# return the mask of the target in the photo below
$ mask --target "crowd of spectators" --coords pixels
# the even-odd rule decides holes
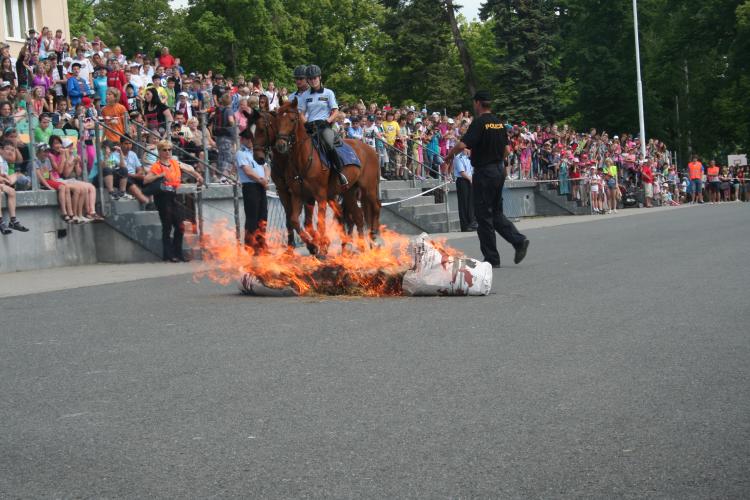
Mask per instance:
[[[124,55],[119,47],[108,47],[98,36],[89,41],[83,34],[67,42],[61,31],[44,28],[39,34],[32,29],[24,46],[14,55],[6,44],[0,48],[0,196],[5,195],[11,219],[0,226],[2,233],[25,230],[11,209],[16,191],[37,188],[57,191],[62,219],[73,224],[102,220],[96,209],[96,187],[100,180],[113,201],[135,199],[147,206],[153,199],[143,192],[144,179],[159,156],[159,140],[167,139],[175,146],[173,156],[203,174],[204,164],[215,165],[215,182],[232,183],[236,177],[235,157],[239,134],[252,123],[253,110],[273,110],[289,98],[289,91],[257,76],[225,78],[223,74],[188,72],[166,46],[151,54]],[[510,155],[506,166],[509,178],[552,183],[560,194],[591,206],[593,212],[608,213],[627,203],[629,193],[640,190],[644,205],[692,201],[697,190],[710,190],[710,202],[750,199],[748,167],[707,167],[702,171],[700,184],[691,181],[689,172],[679,173],[665,144],[651,138],[642,157],[639,139],[627,134],[613,135],[595,130],[580,134],[567,126],[507,123]],[[469,174],[445,167],[442,160],[473,119],[467,111],[448,116],[446,112],[361,102],[341,104],[334,128],[341,137],[362,140],[378,151],[383,179],[470,178]],[[104,138],[99,152],[95,149],[95,128],[102,127]]]

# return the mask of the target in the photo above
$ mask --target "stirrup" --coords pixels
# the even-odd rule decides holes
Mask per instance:
[[[339,180],[340,185],[345,186],[349,184],[348,178],[342,173],[344,172],[338,172]]]

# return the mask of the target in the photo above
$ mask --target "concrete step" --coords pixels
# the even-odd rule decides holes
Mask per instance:
[[[432,222],[421,227],[427,232],[430,233],[435,233],[460,232],[460,222],[457,220],[451,220],[448,224],[444,221],[440,222]]]
[[[381,179],[380,184],[381,190],[392,189],[407,189],[412,187],[412,183],[410,181],[396,180],[388,180],[382,181]]]
[[[127,214],[123,214],[123,217],[128,216],[133,218],[135,225],[147,225],[160,224],[159,216],[157,211],[146,211],[140,210]]]
[[[381,198],[388,200],[398,200],[403,199],[421,194],[423,190],[420,188],[389,188],[381,191]]]
[[[135,212],[141,210],[141,204],[136,200],[125,200],[121,201],[113,201],[110,203],[111,209],[112,214],[123,214]]]
[[[132,239],[159,257],[163,256],[162,255],[161,230],[161,224],[150,224],[148,225],[136,226],[132,235],[127,235]]]
[[[433,204],[429,204],[414,206],[405,206],[397,205],[399,208],[399,212],[404,216],[410,219],[424,215],[445,213],[445,205],[443,204],[431,203]]]
[[[422,224],[442,223],[446,221],[446,216],[445,212],[441,213],[437,213],[418,216],[414,219]],[[453,220],[457,221],[459,220],[459,216],[457,211],[452,211],[448,213],[448,220],[453,221]]]
[[[398,210],[404,207],[417,206],[428,206],[435,205],[435,200],[433,196],[428,195],[418,197],[408,200],[406,200],[391,207],[399,207],[395,210]]]

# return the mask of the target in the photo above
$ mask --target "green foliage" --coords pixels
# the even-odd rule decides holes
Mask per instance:
[[[67,0],[69,25],[71,37],[83,34],[91,38],[95,33],[95,29],[97,25],[94,9],[94,4],[95,0]]]
[[[170,23],[172,12],[168,0],[99,0],[94,7],[96,18],[100,21],[102,30],[99,34],[109,46],[119,45],[125,54],[132,54],[138,52],[152,52],[154,48],[163,45],[170,31]]]
[[[294,87],[290,72],[296,65],[315,63],[322,67],[325,85],[334,89],[341,103],[390,99],[394,104],[409,103],[439,111],[467,109],[470,103],[443,0],[191,0],[186,8],[173,12],[167,0],[68,0],[71,34],[100,34],[109,45],[119,44],[128,55],[167,44],[189,69],[274,79],[278,86]],[[487,0],[482,10],[482,22],[466,22],[457,11],[459,27],[473,62],[478,87],[491,90],[497,98],[496,110],[517,120],[567,122],[579,129],[592,127],[613,132],[638,132],[638,123],[632,5],[630,1],[575,0]],[[647,137],[658,137],[679,150],[682,163],[692,151],[716,157],[750,149],[750,0],[638,0]]]
[[[495,36],[495,45],[500,52],[495,58],[495,66],[490,72],[497,106],[514,119],[524,119],[539,122],[550,119],[558,113],[554,97],[560,84],[555,69],[557,58],[555,47],[558,39],[558,24],[557,5],[551,0],[526,1],[522,0],[488,0],[484,5],[481,12],[482,19],[494,19],[493,31]]]
[[[459,109],[466,97],[462,70],[458,62],[458,57],[452,38],[444,5],[438,0],[414,0],[405,4],[401,4],[390,11],[384,25],[384,30],[391,38],[392,42],[386,49],[386,70],[387,77],[384,83],[385,93],[396,103],[408,98],[420,99],[430,110]]]

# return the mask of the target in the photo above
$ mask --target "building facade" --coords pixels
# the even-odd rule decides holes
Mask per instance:
[[[70,40],[67,0],[0,0],[0,40],[10,45],[11,56],[16,56],[24,43],[29,29],[33,28],[39,33],[45,25],[50,28],[53,32],[58,29],[62,29],[66,40]]]

